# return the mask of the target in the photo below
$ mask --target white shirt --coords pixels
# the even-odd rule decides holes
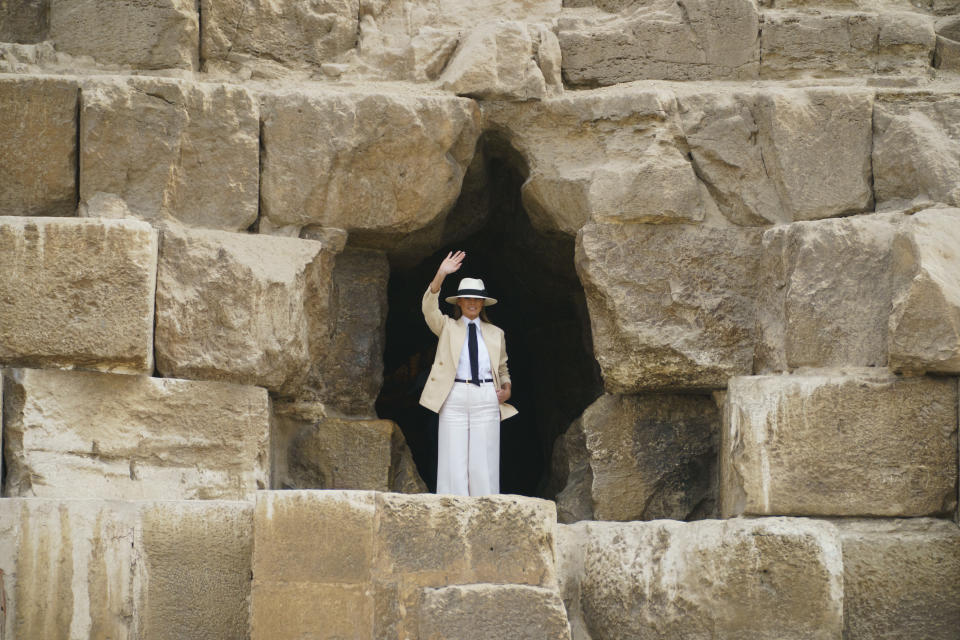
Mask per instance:
[[[481,321],[479,317],[471,321],[465,316],[461,316],[460,320],[466,325],[473,323],[477,326],[479,378],[485,380],[493,378],[489,353],[484,341],[481,329]],[[463,380],[468,380],[472,379],[470,368],[469,345],[469,326],[467,326],[467,337],[464,341],[458,363],[456,378]]]

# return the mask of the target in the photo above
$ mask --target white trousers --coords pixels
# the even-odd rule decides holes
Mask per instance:
[[[439,414],[437,493],[475,496],[499,493],[500,420],[499,405],[493,383],[483,383],[479,386],[456,382],[441,408]]]

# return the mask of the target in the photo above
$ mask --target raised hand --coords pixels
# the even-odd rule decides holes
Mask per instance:
[[[437,272],[445,276],[453,273],[459,270],[466,255],[464,251],[459,251],[455,252],[450,252],[442,262]]]

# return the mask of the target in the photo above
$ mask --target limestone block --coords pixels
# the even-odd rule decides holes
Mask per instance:
[[[879,33],[878,31],[876,74],[901,74],[905,73],[922,74],[929,73],[936,47],[935,23],[932,17],[913,11],[885,11],[879,15]]]
[[[697,174],[706,184],[722,213],[735,224],[755,225],[816,219],[871,210],[873,205],[871,162],[873,102],[873,92],[853,89],[764,89],[757,91],[688,92],[678,96],[685,134]],[[831,163],[823,162],[823,157],[831,157]]]
[[[960,231],[960,209],[932,209],[915,214],[898,234],[893,244],[894,297],[889,326],[889,353],[890,367],[897,370],[926,371],[960,374]]]
[[[26,43],[30,44],[44,41],[47,37],[48,23],[47,9],[49,0],[0,0],[0,42]]]
[[[510,638],[518,640],[569,640],[570,632],[563,603],[555,590],[538,587],[490,584],[467,585],[425,590],[421,616],[420,637],[424,640],[486,640],[490,638]]]
[[[580,547],[560,550],[560,556],[580,556],[564,566],[579,571],[579,584],[567,584],[566,594],[578,597],[583,623],[571,620],[575,629],[582,623],[594,640],[612,640],[694,638],[778,638],[784,640],[835,639],[841,637],[843,621],[843,567],[837,529],[827,522],[793,518],[710,520],[687,523],[664,521],[624,523],[578,523],[567,528],[581,532],[579,536],[564,535],[560,541],[577,543]]]
[[[538,30],[522,22],[501,20],[492,20],[479,25],[468,33],[459,44],[439,78],[442,87],[455,93],[480,99],[495,99],[518,100],[541,99],[548,93],[548,81],[537,62],[542,37],[556,39],[556,35],[546,29]],[[554,76],[550,89],[559,89]]]
[[[157,253],[157,233],[146,223],[130,220],[83,220],[71,218],[33,218],[0,216],[0,364],[11,366],[86,368],[133,373],[148,373],[153,371],[153,322]]]
[[[315,355],[328,340],[331,311],[333,255],[320,241],[168,226],[164,230],[157,277],[157,317],[156,340],[157,368],[164,376],[219,380],[262,386],[282,395],[294,395],[303,386]]]
[[[175,68],[193,70],[198,68],[199,46],[199,17],[196,0],[142,0],[118,3],[112,0],[50,0],[49,17],[49,36],[58,50],[76,56],[89,56],[99,63],[150,70]]]
[[[259,488],[265,488],[268,476],[269,402],[265,389],[227,384],[74,371],[9,369],[5,375],[7,471],[5,495],[13,497],[160,499],[247,499]]]
[[[759,304],[756,370],[760,372],[789,370],[801,367],[857,366],[883,366],[887,364],[887,326],[892,307],[892,240],[904,216],[900,214],[878,214],[775,226],[763,234],[762,296]]]
[[[223,640],[246,637],[248,629],[252,532],[252,504],[241,502],[216,501],[194,502],[133,502],[123,501],[22,499],[0,500],[0,575],[4,575],[5,607],[0,630],[7,638],[120,638],[147,637],[159,640]]]
[[[874,119],[873,166],[878,207],[891,208],[918,206],[931,202],[960,206],[960,96],[948,93],[878,93]]]
[[[101,192],[120,196],[137,216],[153,221],[175,219],[188,225],[242,231],[258,219],[259,107],[251,92],[238,86],[138,78],[93,82],[83,87],[80,130],[80,199],[86,203]]]
[[[788,11],[765,11],[761,34],[761,53],[760,76],[766,78],[787,78],[807,74],[823,77],[874,73],[876,66],[876,56],[880,27],[878,14],[870,12],[839,12],[807,13]]]
[[[761,232],[751,229],[729,229],[675,225],[639,225],[589,224],[582,229],[577,238],[576,265],[586,296],[591,323],[594,352],[601,369],[606,390],[611,393],[631,393],[655,389],[697,389],[724,388],[728,377],[751,372]]]
[[[960,529],[949,521],[926,519],[904,520],[839,521],[837,525],[842,543],[844,574],[845,638],[852,640],[878,640],[900,638],[924,638],[932,640],[947,640],[955,637],[960,624]]]
[[[934,66],[938,69],[955,72],[960,71],[960,41],[954,40],[944,37],[938,35],[936,45],[934,60]]]
[[[350,232],[351,243],[385,249],[405,235],[425,226],[452,207],[457,198],[467,165],[473,156],[480,129],[478,110],[472,101],[448,96],[319,91],[311,93],[273,93],[264,95],[261,202],[263,218],[276,227],[317,225],[341,228]]]
[[[76,207],[77,191],[76,161],[78,87],[74,81],[50,78],[12,76],[0,80],[0,215],[73,215]]]
[[[560,435],[554,443],[551,480],[556,483],[556,500],[559,523],[569,523],[594,519],[592,492],[593,479],[583,426],[582,415],[570,425],[566,432]]]
[[[559,23],[559,39],[563,57],[563,71],[566,82],[576,86],[608,85],[644,79],[687,80],[745,79],[756,78],[759,61],[759,17],[755,3],[749,0],[656,0],[643,3],[616,3],[611,12],[603,8],[566,9]]]
[[[688,159],[674,95],[666,90],[641,87],[616,88],[599,91],[570,93],[538,102],[516,103],[484,103],[485,126],[503,139],[523,158],[528,176],[521,190],[524,206],[534,226],[542,230],[574,235],[587,220],[603,221],[664,223],[701,221],[704,217],[703,193]]]
[[[359,0],[322,0],[318,2],[280,3],[263,0],[199,0],[203,21],[202,45],[205,69],[211,72],[220,69],[234,70],[240,66],[265,61],[291,67],[318,67],[323,63],[335,61],[338,56],[354,48],[356,43]]]
[[[734,377],[730,380],[725,405],[720,464],[721,512],[725,517],[743,514],[771,515],[920,516],[952,513],[957,501],[957,379],[900,378],[879,367],[842,370],[811,370],[791,375]]]

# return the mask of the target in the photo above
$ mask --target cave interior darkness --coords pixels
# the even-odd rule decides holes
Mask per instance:
[[[468,254],[462,269],[445,279],[441,293],[441,310],[449,315],[453,308],[442,300],[455,292],[461,277],[481,277],[491,295],[499,302],[487,310],[491,321],[505,331],[513,389],[511,402],[520,413],[501,424],[501,493],[553,498],[558,488],[550,477],[553,443],[602,391],[599,368],[593,356],[589,325],[583,290],[574,268],[574,239],[570,236],[543,233],[533,228],[520,200],[524,169],[507,154],[491,152],[488,139],[485,152],[470,168],[459,200],[445,221],[443,247],[419,261],[391,257],[383,384],[376,406],[378,416],[396,421],[402,429],[418,469],[431,491],[436,490],[437,416],[417,403],[433,361],[437,339],[425,325],[421,310],[421,297],[447,251],[462,249]]]

